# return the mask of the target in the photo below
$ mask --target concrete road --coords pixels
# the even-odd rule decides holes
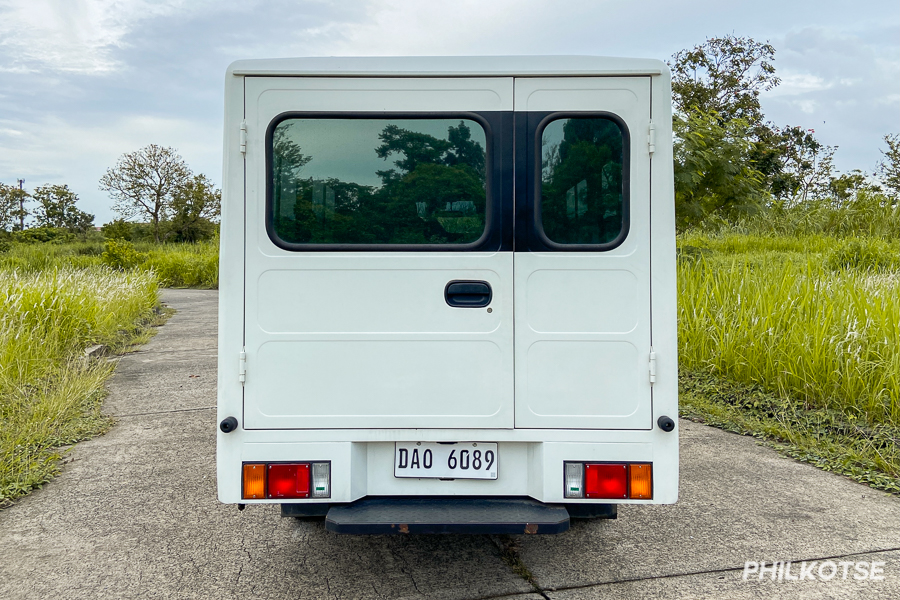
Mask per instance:
[[[178,312],[144,349],[121,359],[104,408],[119,422],[107,435],[78,445],[59,478],[0,514],[0,598],[502,598],[571,600],[593,598],[900,598],[900,500],[778,455],[750,439],[682,421],[682,497],[676,506],[623,507],[616,521],[575,522],[570,532],[557,536],[461,536],[356,537],[328,534],[322,524],[280,518],[277,507],[250,507],[244,513],[216,501],[214,457],[216,345],[216,291],[170,290],[163,297]],[[812,580],[743,580],[745,561],[793,561],[791,575],[798,575],[802,561],[816,561]],[[856,563],[883,562],[883,579],[856,580]],[[841,561],[854,563],[843,579]]]

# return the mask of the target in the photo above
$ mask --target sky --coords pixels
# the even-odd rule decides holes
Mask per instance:
[[[79,207],[95,215],[98,226],[115,218],[108,195],[98,189],[98,181],[121,155],[152,143],[176,148],[193,171],[221,183],[222,123],[224,76],[227,66],[236,59],[308,56],[585,54],[670,59],[675,52],[702,43],[706,38],[732,34],[771,42],[776,48],[775,66],[782,85],[760,96],[764,113],[775,124],[812,128],[821,143],[838,147],[834,162],[842,173],[856,168],[871,173],[880,159],[884,134],[900,132],[900,3],[893,1],[774,0],[734,1],[708,0],[578,1],[522,0],[464,1],[390,0],[307,0],[303,1],[201,0],[0,0],[0,183],[13,184],[22,177],[28,190],[43,184],[66,184],[80,197]]]

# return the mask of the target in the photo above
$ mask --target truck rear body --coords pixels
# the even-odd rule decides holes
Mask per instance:
[[[223,213],[221,236],[218,417],[237,421],[218,433],[218,491],[222,503],[267,503],[340,509],[347,515],[359,501],[527,499],[532,505],[572,505],[674,503],[678,485],[678,436],[660,423],[677,416],[676,320],[670,88],[667,67],[658,61],[585,57],[297,59],[234,62],[226,81]]]

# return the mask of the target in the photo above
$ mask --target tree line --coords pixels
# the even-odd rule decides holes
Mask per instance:
[[[102,227],[104,237],[130,239],[143,231],[155,241],[192,242],[209,238],[215,233],[221,208],[221,192],[206,175],[193,173],[175,149],[151,144],[134,152],[123,154],[112,168],[108,169],[99,182],[100,189],[109,193],[114,203],[112,209],[120,217]],[[0,232],[24,232],[18,236],[35,241],[45,241],[58,233],[84,235],[94,228],[94,216],[77,208],[78,196],[65,185],[42,185],[30,193],[18,186],[0,183]]]
[[[728,35],[709,39],[691,49],[677,52],[670,61],[674,109],[676,216],[680,228],[696,225],[713,216],[730,221],[767,209],[789,208],[811,202],[827,203],[837,208],[864,195],[900,209],[900,134],[887,134],[882,137],[887,149],[881,149],[882,159],[870,175],[858,169],[842,174],[833,167],[833,156],[838,147],[826,145],[816,139],[814,129],[797,126],[779,126],[765,119],[759,99],[760,92],[772,90],[780,84],[774,65],[775,48],[767,42],[759,42],[751,38]]]

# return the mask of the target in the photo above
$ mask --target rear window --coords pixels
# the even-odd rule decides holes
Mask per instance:
[[[626,222],[624,151],[625,145],[622,129],[614,120],[603,117],[557,118],[546,124],[541,135],[540,222],[545,236],[553,243],[563,245],[605,245],[614,242],[623,233]]]
[[[485,233],[487,208],[487,137],[484,127],[476,120],[460,118],[301,118],[281,119],[269,133],[269,218],[271,231],[278,240],[290,244],[391,245],[459,245],[476,243]]]

